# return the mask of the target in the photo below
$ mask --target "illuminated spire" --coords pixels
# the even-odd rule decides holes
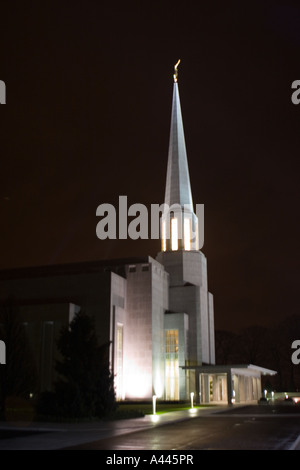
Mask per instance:
[[[178,77],[178,66],[180,61],[178,61],[174,68],[175,72],[173,76],[174,80],[170,135],[169,146],[168,160],[167,175],[165,195],[165,201],[168,205],[179,204],[182,206],[185,204],[193,205],[192,198],[188,166],[186,149],[180,102],[178,85],[177,81]]]
[[[181,110],[178,86],[178,67],[180,60],[174,67],[174,77],[171,122],[168,159],[166,186],[165,193],[165,203],[170,210],[166,209],[162,216],[161,222],[162,238],[161,236],[162,247],[162,251],[193,250],[198,250],[199,245],[198,232],[198,219],[194,212],[190,182],[184,133]],[[172,207],[177,206],[176,212]]]

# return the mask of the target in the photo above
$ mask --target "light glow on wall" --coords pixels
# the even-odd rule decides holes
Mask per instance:
[[[116,338],[116,396],[118,400],[122,400],[126,397],[124,396],[123,377],[123,325],[118,323],[117,325]]]
[[[126,367],[124,370],[124,380],[125,398],[128,399],[132,398],[143,399],[152,397],[152,373],[150,372],[148,373],[143,367],[139,365],[134,361],[126,361]]]
[[[178,249],[178,219],[176,218],[172,218],[171,223],[171,245],[172,251],[177,251]]]
[[[149,377],[145,377],[145,374],[133,374],[128,376],[127,384],[126,389],[126,398],[147,398],[151,395],[151,391],[149,394],[149,388],[148,386],[149,378],[152,379],[151,374]]]
[[[158,371],[157,371],[155,375],[154,384],[154,391],[155,395],[159,398],[162,398],[163,394],[163,386],[162,382],[161,377]]]

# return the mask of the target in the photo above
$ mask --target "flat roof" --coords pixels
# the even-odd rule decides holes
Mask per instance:
[[[111,269],[128,265],[148,263],[151,262],[151,256],[145,256],[143,257],[136,257],[116,259],[107,259],[96,261],[78,262],[63,264],[57,264],[40,266],[24,267],[4,269],[0,270],[0,280],[5,281],[15,279],[43,277],[58,275],[85,273],[97,272],[104,268]]]
[[[201,365],[189,366],[182,366],[183,369],[189,369],[196,370],[203,373],[219,373],[237,370],[242,370],[250,372],[252,371],[261,373],[263,375],[276,375],[277,371],[251,364],[228,364],[224,365],[205,365],[199,366]]]

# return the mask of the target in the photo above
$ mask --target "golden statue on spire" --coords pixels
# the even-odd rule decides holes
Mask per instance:
[[[175,72],[173,76],[174,80],[174,82],[177,82],[178,76],[178,67],[180,63],[180,58],[176,64],[175,64],[174,68],[174,72]]]

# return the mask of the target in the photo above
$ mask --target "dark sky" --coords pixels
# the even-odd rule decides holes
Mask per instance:
[[[96,207],[103,203],[117,204],[119,195],[128,195],[128,203],[162,203],[164,197],[171,108],[173,66],[180,57],[179,86],[194,203],[205,203],[205,238],[203,251],[207,257],[209,286],[215,297],[215,328],[235,329],[255,324],[270,325],[285,317],[299,312],[299,191],[300,107],[291,103],[291,83],[300,78],[300,7],[288,1],[214,2],[132,2],[68,1],[46,2],[1,1],[0,30],[0,79],[5,81],[7,89],[7,105],[1,107],[0,119],[1,153],[0,186],[0,268],[56,264],[150,254],[155,257],[160,248],[160,241],[99,241],[96,236]]]

